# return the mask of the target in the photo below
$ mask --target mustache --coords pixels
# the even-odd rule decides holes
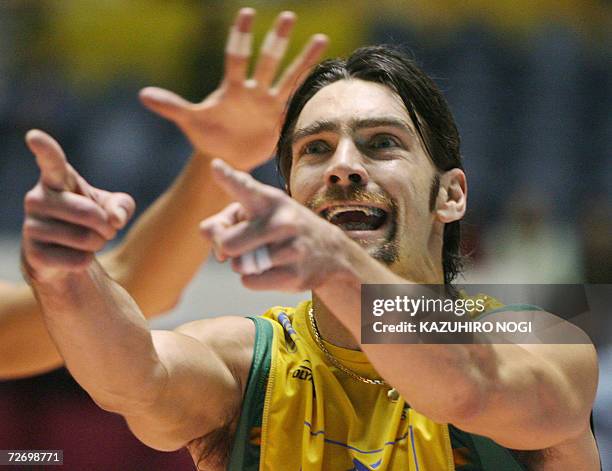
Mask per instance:
[[[396,205],[393,199],[383,190],[375,191],[366,191],[363,185],[356,184],[345,187],[336,185],[328,187],[323,193],[316,194],[305,203],[305,206],[314,211],[317,208],[330,201],[346,201],[385,206],[395,212]]]

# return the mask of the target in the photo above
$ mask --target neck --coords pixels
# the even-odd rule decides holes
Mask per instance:
[[[388,268],[396,274],[409,282],[423,284],[439,284],[444,283],[444,274],[442,262],[442,233],[437,236],[435,232],[429,243],[428,250],[420,253],[412,253],[402,256],[396,263]]]
[[[312,293],[313,305],[313,310],[318,330],[322,339],[336,346],[353,350],[360,350],[360,344],[351,334],[345,326],[336,318],[319,297]]]
[[[312,295],[314,315],[319,333],[322,339],[338,347],[354,350],[361,350],[360,345],[360,341],[354,337],[351,333],[337,318],[333,313],[333,307],[328,307],[313,291]],[[439,284],[443,283],[444,278],[441,261],[438,263],[430,263],[420,264],[421,270],[412,270],[408,273],[404,273],[403,270],[393,269],[398,275],[405,279],[407,283],[434,284]]]

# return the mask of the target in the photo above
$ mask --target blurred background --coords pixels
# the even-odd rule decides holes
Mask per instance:
[[[3,0],[0,4],[0,278],[18,282],[19,235],[23,196],[38,178],[34,160],[22,141],[26,130],[35,127],[48,131],[62,143],[72,164],[89,182],[104,189],[127,191],[135,197],[140,213],[167,187],[191,153],[189,145],[174,126],[143,109],[136,96],[140,88],[150,85],[165,87],[197,102],[214,89],[221,77],[224,45],[228,28],[239,6],[256,7],[256,45],[280,9],[296,10],[299,19],[288,56],[292,58],[309,36],[320,31],[332,38],[327,57],[346,55],[359,46],[376,43],[403,43],[446,94],[458,123],[469,184],[469,210],[464,226],[465,251],[472,256],[465,280],[486,283],[612,283],[612,3],[606,0],[475,0],[279,1],[121,0]],[[63,369],[37,378],[0,382],[0,449],[64,449],[65,470],[193,469],[186,453],[157,453],[137,443],[119,417],[98,410]],[[167,329],[189,320],[219,314],[259,314],[271,305],[292,304],[306,296],[247,292],[228,268],[211,262],[199,273],[176,310],[153,324]],[[612,349],[600,346],[601,379],[595,418],[605,469],[612,470]],[[268,184],[280,184],[274,165],[265,165],[253,173]]]

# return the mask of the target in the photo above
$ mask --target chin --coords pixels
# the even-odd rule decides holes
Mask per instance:
[[[396,248],[393,243],[389,243],[381,247],[377,247],[373,250],[369,251],[370,255],[377,260],[391,268],[399,261],[399,257]],[[394,246],[389,247],[390,244]]]
[[[385,240],[378,243],[374,243],[371,241],[366,241],[362,239],[354,239],[371,257],[386,265],[391,268],[395,263],[399,261],[399,254],[397,245],[394,240]]]
[[[347,236],[356,242],[373,258],[390,267],[395,263],[399,261],[399,248],[396,236],[397,235],[396,224],[392,223],[381,230],[375,231],[344,231]]]

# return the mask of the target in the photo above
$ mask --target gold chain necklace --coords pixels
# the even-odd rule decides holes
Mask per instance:
[[[346,367],[332,355],[332,354],[325,346],[322,339],[315,319],[313,307],[310,307],[308,315],[309,315],[309,319],[313,332],[315,341],[317,345],[323,352],[329,361],[338,369],[352,378],[363,383],[377,385],[381,385],[390,388],[387,394],[388,399],[392,401],[397,401],[399,398],[399,394],[397,390],[391,387],[383,379],[373,379],[367,378],[358,374]]]

